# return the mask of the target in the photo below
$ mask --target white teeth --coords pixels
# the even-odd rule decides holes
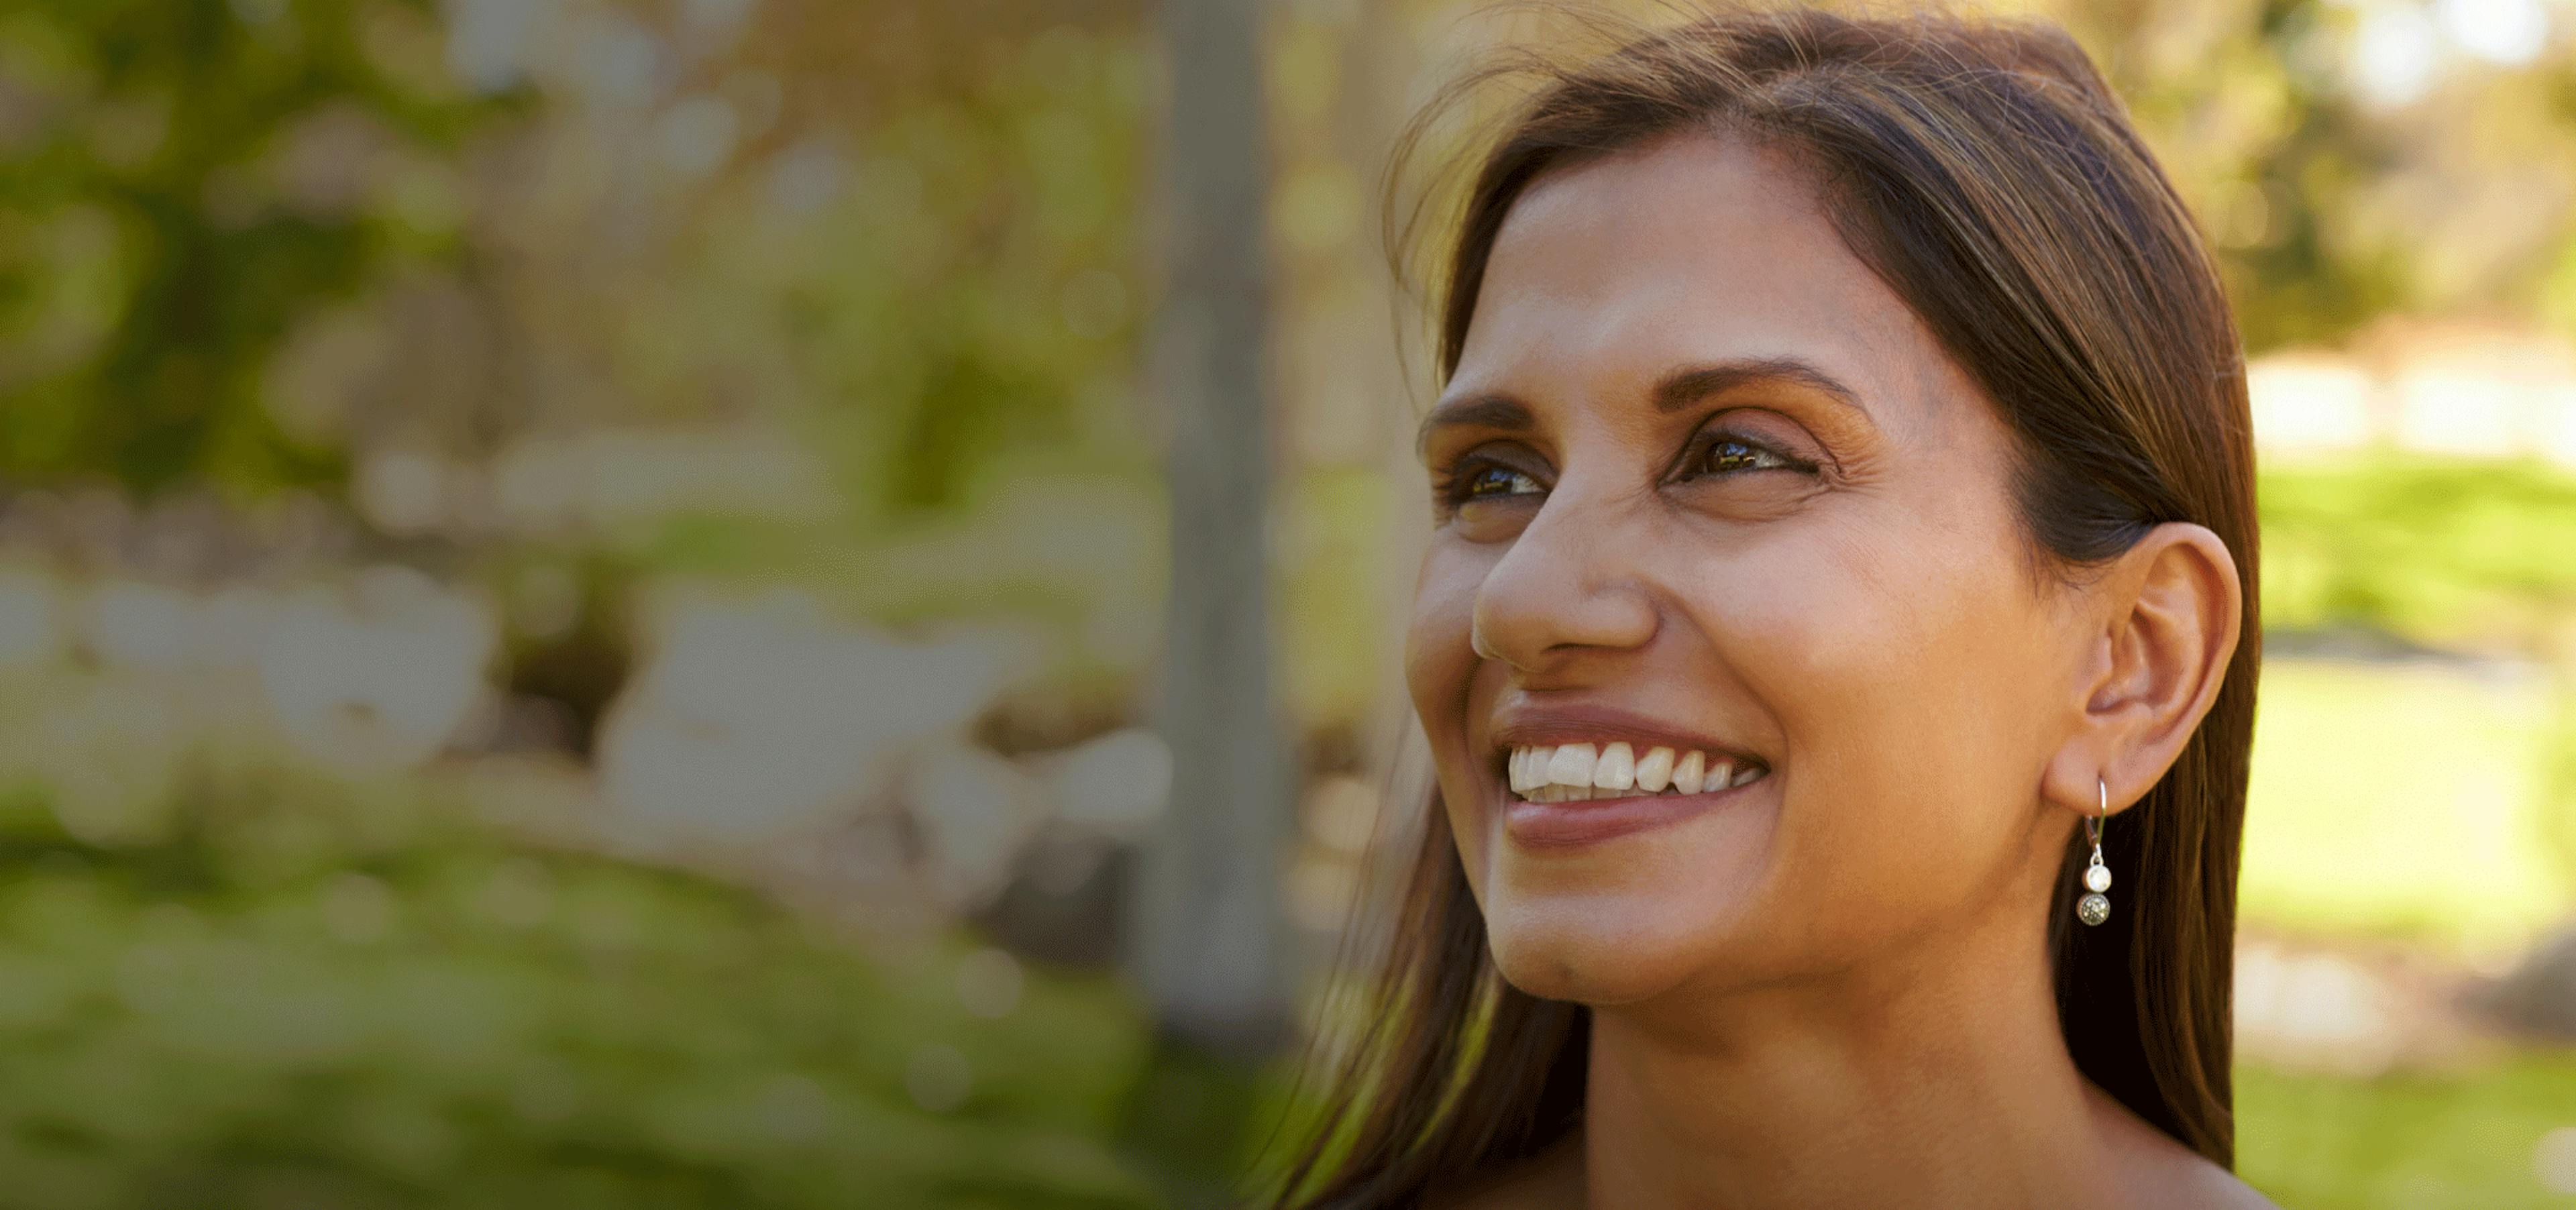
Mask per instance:
[[[1597,759],[1593,745],[1586,743],[1562,745],[1555,749],[1547,768],[1546,775],[1548,781],[1571,787],[1587,787],[1591,785]]]
[[[1636,789],[1649,794],[1662,792],[1670,783],[1674,760],[1673,750],[1667,747],[1655,747],[1636,762],[1634,770],[1634,784]]]
[[[1769,772],[1763,766],[1749,762],[1739,768],[1731,758],[1695,751],[1653,746],[1639,756],[1631,742],[1615,741],[1597,746],[1589,742],[1512,748],[1504,768],[1512,792],[1529,802],[1583,801],[1664,793],[1697,794],[1748,784]]]
[[[1520,750],[1521,763],[1519,788],[1527,792],[1533,792],[1549,784],[1548,769],[1554,748],[1550,746],[1538,746]]]
[[[1634,762],[1631,746],[1624,742],[1612,742],[1603,749],[1593,772],[1592,785],[1599,789],[1613,791],[1626,791],[1634,785]]]
[[[1677,762],[1672,772],[1672,786],[1677,792],[1685,795],[1698,793],[1702,790],[1705,758],[1702,753],[1695,750],[1683,754]]]

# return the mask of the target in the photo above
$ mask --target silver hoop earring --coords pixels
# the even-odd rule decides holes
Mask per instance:
[[[2088,893],[2081,897],[2076,906],[2076,914],[2080,921],[2089,926],[2098,926],[2106,921],[2110,913],[2110,903],[2105,893],[2112,885],[2112,875],[2104,860],[2102,848],[2102,827],[2107,815],[2107,786],[2097,777],[2098,806],[2097,815],[2086,819],[2085,823],[2091,847],[2091,859],[2083,877]]]

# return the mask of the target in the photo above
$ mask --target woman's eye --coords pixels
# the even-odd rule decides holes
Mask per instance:
[[[1487,465],[1469,472],[1461,486],[1460,494],[1463,499],[1473,499],[1536,493],[1543,489],[1534,477],[1511,468],[1497,465]]]
[[[1713,441],[1696,461],[1694,472],[1701,474],[1727,474],[1743,471],[1770,469],[1812,469],[1808,465],[1785,457],[1770,449],[1738,438],[1720,437]]]

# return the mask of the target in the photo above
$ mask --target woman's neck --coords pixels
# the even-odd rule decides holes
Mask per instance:
[[[1832,981],[1694,997],[1678,993],[1639,1005],[1594,1011],[1583,1145],[1588,1202],[1592,1207],[1833,1210],[1838,1207],[2109,1207],[2123,1204],[2105,1147],[2102,1114],[2122,1112],[2084,1082],[2063,1045],[2041,937],[2028,929],[1989,928],[1930,940],[1904,957]]]

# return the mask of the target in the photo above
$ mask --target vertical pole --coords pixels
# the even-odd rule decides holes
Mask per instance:
[[[1159,720],[1173,755],[1172,800],[1142,860],[1130,925],[1135,974],[1167,1039],[1225,1058],[1266,1057],[1284,1038],[1289,1021],[1286,935],[1278,883],[1290,815],[1290,770],[1273,692],[1268,566],[1269,461],[1265,230],[1266,197],[1258,0],[1165,0],[1161,16],[1170,90],[1161,160],[1166,288],[1154,322],[1151,375],[1170,425],[1171,568]]]

